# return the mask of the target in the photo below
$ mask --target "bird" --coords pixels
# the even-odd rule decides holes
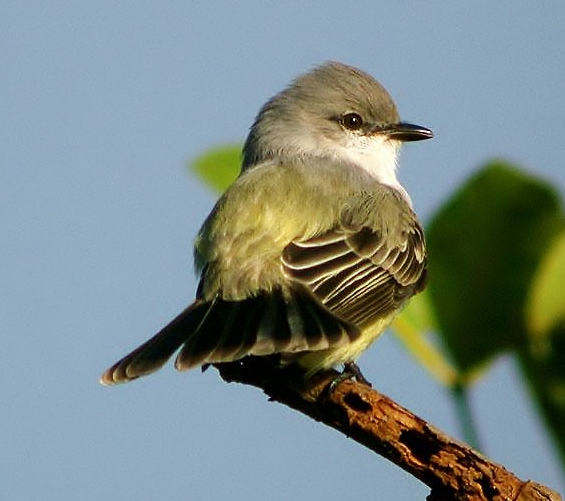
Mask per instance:
[[[127,382],[157,371],[176,353],[175,366],[179,371],[242,360],[248,357],[274,357],[279,366],[297,365],[307,377],[338,366],[359,371],[356,360],[388,326],[411,297],[425,288],[427,272],[427,257],[424,231],[414,211],[410,196],[397,179],[398,152],[402,143],[433,138],[431,129],[401,121],[394,101],[382,85],[370,75],[350,65],[329,60],[299,76],[262,106],[251,127],[242,151],[241,170],[236,180],[228,187],[202,225],[194,243],[194,261],[199,280],[194,301],[158,333],[106,370],[99,381],[106,385]]]

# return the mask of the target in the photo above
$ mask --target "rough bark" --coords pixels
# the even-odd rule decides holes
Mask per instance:
[[[492,462],[466,445],[453,439],[385,396],[366,385],[347,378],[339,379],[340,374],[335,371],[328,371],[305,380],[301,373],[291,367],[282,370],[265,358],[249,358],[239,362],[215,365],[226,382],[237,382],[255,386],[262,389],[270,399],[282,403],[342,432],[347,436],[391,461],[430,487],[429,501],[556,501],[561,500],[561,496],[547,487],[534,482],[521,480],[502,466]]]

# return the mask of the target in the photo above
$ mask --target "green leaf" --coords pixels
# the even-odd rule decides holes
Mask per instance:
[[[562,232],[554,241],[543,258],[535,274],[531,288],[527,308],[527,316],[529,329],[534,338],[540,341],[557,326],[565,323],[565,232]]]
[[[537,340],[528,347],[521,351],[519,361],[528,381],[530,389],[547,426],[553,437],[552,442],[556,447],[560,454],[562,465],[565,469],[565,335],[565,321],[545,333],[542,344]],[[563,298],[562,284],[559,292]]]
[[[235,145],[236,144],[217,147],[196,158],[191,164],[191,168],[199,177],[203,179],[208,186],[221,193],[235,180],[239,172],[241,163],[241,144]]]
[[[478,172],[444,205],[433,219],[427,231],[430,257],[429,272],[429,292],[438,328],[448,350],[459,369],[470,374],[483,366],[502,351],[515,349],[527,343],[527,332],[523,313],[529,286],[540,259],[552,238],[563,225],[563,217],[558,196],[553,188],[546,183],[502,162],[493,162]]]
[[[565,467],[565,296],[564,292],[565,278],[565,231],[562,231],[552,242],[542,260],[534,277],[527,306],[527,320],[531,342],[520,354],[521,366],[528,379],[530,387],[557,446]]]

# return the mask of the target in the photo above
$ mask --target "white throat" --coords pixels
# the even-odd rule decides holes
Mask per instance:
[[[384,136],[375,135],[370,137],[364,136],[353,136],[351,141],[344,147],[340,149],[339,156],[344,157],[349,161],[360,167],[381,183],[392,187],[401,193],[410,206],[412,206],[411,199],[407,192],[398,180],[396,175],[398,155],[401,142],[388,139]]]

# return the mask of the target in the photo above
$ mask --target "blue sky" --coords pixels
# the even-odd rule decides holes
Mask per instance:
[[[4,499],[228,499],[232,500],[424,499],[428,489],[401,471],[348,439],[264,398],[257,390],[223,383],[214,371],[177,374],[170,366],[153,377],[115,388],[101,387],[96,380],[107,366],[158,330],[192,300],[196,283],[192,271],[191,244],[200,223],[212,206],[215,197],[184,169],[190,159],[217,144],[243,140],[260,105],[299,73],[329,58],[356,65],[378,78],[396,99],[402,118],[434,129],[434,140],[407,145],[402,152],[400,176],[425,221],[459,183],[492,156],[509,159],[565,190],[563,120],[565,113],[565,3],[517,0],[464,2],[240,2],[107,2],[34,2],[25,0],[0,6],[0,310],[3,346],[0,355],[0,496]],[[553,452],[511,360],[502,357],[472,392],[473,408],[486,454],[523,478],[531,478],[563,491],[565,486]],[[416,364],[389,333],[363,356],[359,363],[374,386],[450,434],[460,435],[447,392]]]

